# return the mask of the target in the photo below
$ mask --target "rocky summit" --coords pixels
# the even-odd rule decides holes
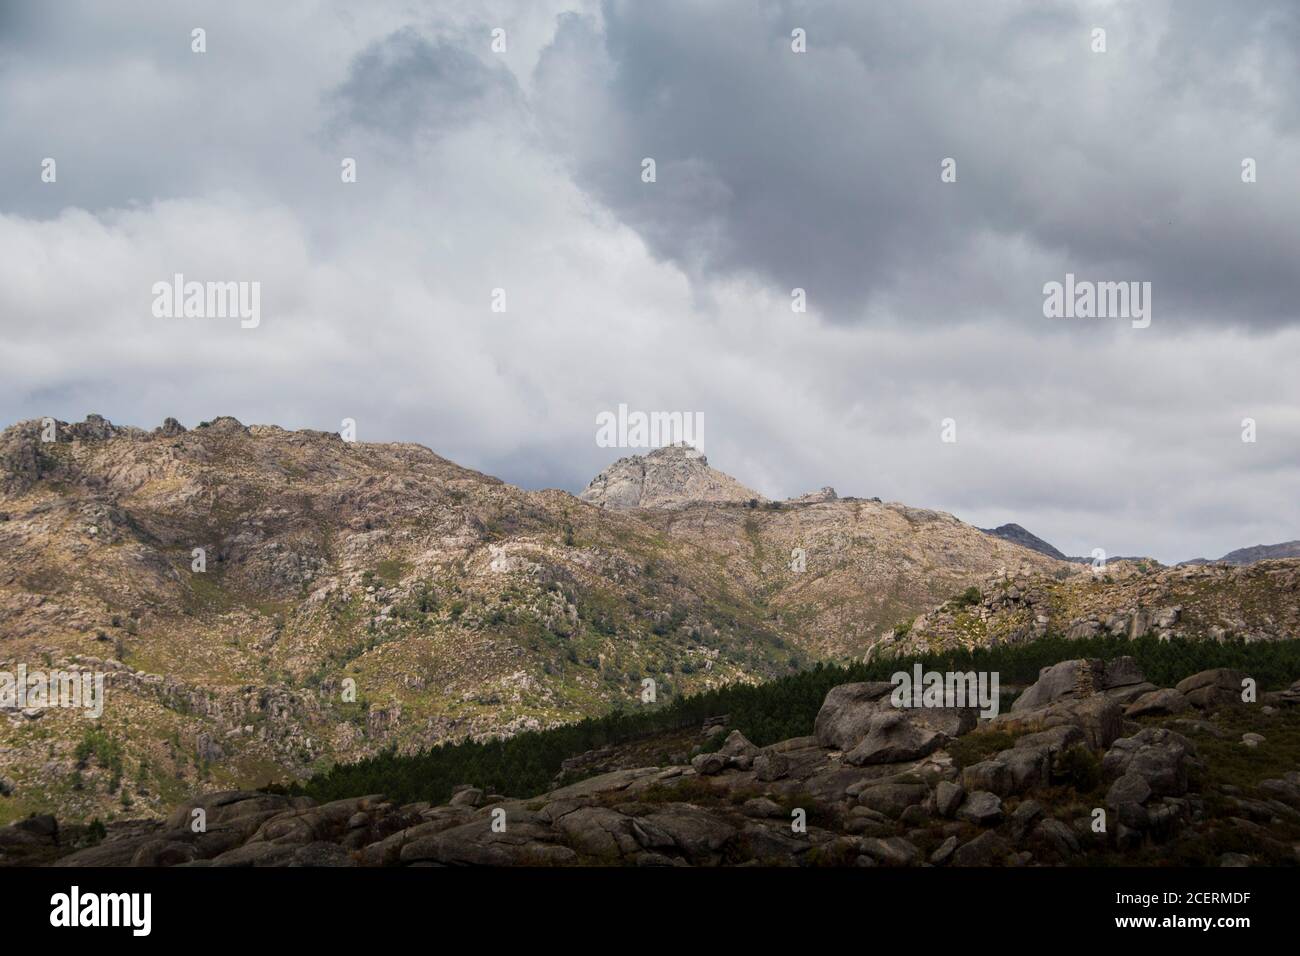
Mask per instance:
[[[678,444],[655,449],[647,454],[621,458],[594,478],[578,497],[582,500],[608,509],[675,508],[705,503],[733,503],[766,502],[766,498],[741,484],[728,475],[709,466],[706,456],[688,445]]]
[[[644,681],[653,679],[659,704],[729,683],[762,681],[824,661],[858,659],[889,629],[1004,568],[1026,573],[1080,573],[1078,569],[985,534],[947,514],[872,499],[838,498],[830,488],[789,502],[769,502],[680,447],[618,462],[580,498],[557,490],[526,491],[450,461],[419,445],[347,442],[335,433],[250,425],[222,416],[188,429],[172,418],[153,429],[122,427],[93,414],[81,422],[26,421],[0,432],[0,672],[40,671],[103,677],[108,701],[99,720],[39,702],[0,711],[0,822],[51,811],[72,819],[160,816],[199,788],[237,789],[302,779],[327,767],[392,748],[408,754],[440,742],[508,736],[642,704]]]

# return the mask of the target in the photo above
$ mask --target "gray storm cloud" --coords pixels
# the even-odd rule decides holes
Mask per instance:
[[[866,321],[883,310],[937,323],[982,309],[1034,321],[1041,316],[1041,284],[1069,270],[1084,276],[1154,282],[1166,323],[1204,322],[1267,328],[1294,322],[1300,291],[1300,193],[1290,187],[1300,156],[1296,122],[1300,8],[1290,4],[1108,4],[944,3],[799,5],[737,1],[704,5],[670,1],[662,4],[606,3],[602,21],[567,17],[539,67],[539,110],[553,122],[555,147],[569,154],[576,177],[643,234],[653,251],[703,278],[749,271],[781,288],[808,287],[833,321]],[[989,248],[1015,263],[1029,255],[1037,281],[987,282],[962,267]],[[629,174],[646,155],[655,155],[661,174],[653,191]],[[956,160],[957,182],[941,189],[938,170],[944,158]],[[1262,172],[1249,189],[1241,182],[1241,161],[1249,156]],[[795,26],[806,30],[807,53],[792,54],[790,33]],[[1107,29],[1106,53],[1089,48],[1093,27]]]

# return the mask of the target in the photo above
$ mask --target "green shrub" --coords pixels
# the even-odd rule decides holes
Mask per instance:
[[[1054,771],[1061,781],[1082,794],[1091,792],[1101,783],[1102,773],[1100,758],[1087,747],[1082,745],[1074,745],[1060,754]]]
[[[1005,731],[976,731],[951,741],[946,747],[953,760],[955,766],[960,769],[980,762],[1003,750],[1011,748],[1014,744],[1014,736]]]

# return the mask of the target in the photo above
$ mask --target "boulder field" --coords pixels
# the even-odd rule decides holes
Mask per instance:
[[[708,721],[702,752],[677,765],[623,768],[591,776],[532,797],[514,798],[463,785],[446,804],[396,804],[377,793],[319,804],[306,797],[255,791],[212,792],[177,807],[168,819],[115,822],[102,835],[60,826],[52,817],[32,817],[0,830],[4,863],[70,866],[552,866],[575,865],[704,866],[728,865],[961,866],[1187,862],[1221,865],[1300,864],[1300,771],[1294,768],[1254,781],[1221,782],[1211,766],[1242,753],[1254,761],[1270,747],[1269,735],[1239,728],[1254,725],[1295,729],[1300,722],[1300,684],[1243,703],[1243,674],[1227,669],[1205,670],[1167,689],[1149,683],[1132,657],[1112,660],[1068,660],[1044,669],[1006,712],[984,721],[967,708],[897,708],[887,683],[842,684],[828,692],[811,735],[758,747],[720,720]]]

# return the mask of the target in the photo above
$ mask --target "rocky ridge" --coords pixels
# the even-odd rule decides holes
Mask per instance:
[[[1262,560],[1300,557],[1300,540],[1296,540],[1272,545],[1259,545],[1233,550],[1217,560],[1223,563],[1242,565],[1249,564]]]
[[[1300,634],[1300,559],[1259,561],[1242,567],[1218,564],[1167,567],[1123,560],[1109,565],[1103,574],[1089,572],[1062,578],[1039,574],[998,574],[954,599],[882,635],[869,654],[923,652],[952,647],[992,646],[1034,640],[1052,634],[1072,639],[1108,635],[1133,639],[1151,634],[1162,639],[1271,641],[1291,639]]]

